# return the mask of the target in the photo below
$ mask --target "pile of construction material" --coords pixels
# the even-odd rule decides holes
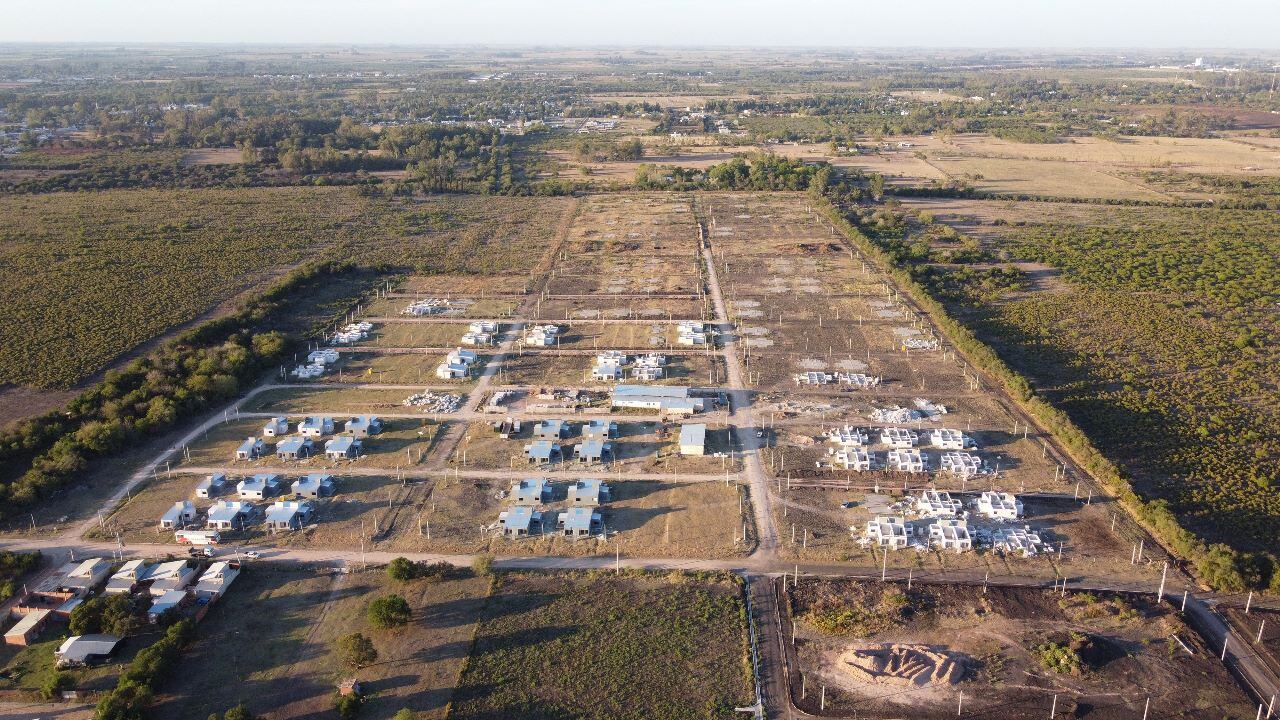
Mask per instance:
[[[459,394],[439,393],[426,391],[409,396],[401,403],[407,407],[419,407],[425,412],[452,413],[458,410],[461,405],[462,398]]]
[[[429,299],[419,300],[412,303],[402,310],[402,314],[420,317],[441,314],[452,310],[452,303],[449,299],[430,298]]]
[[[335,345],[351,345],[367,339],[369,333],[374,327],[372,323],[365,321],[348,324],[330,338],[330,344]]]

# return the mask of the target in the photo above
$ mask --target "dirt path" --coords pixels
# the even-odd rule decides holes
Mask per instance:
[[[734,429],[737,443],[741,450],[753,508],[758,544],[751,557],[755,559],[771,559],[776,556],[778,541],[777,529],[770,509],[769,480],[760,457],[761,440],[755,436],[756,422],[751,408],[752,394],[744,377],[744,371],[737,354],[737,339],[730,321],[716,270],[711,242],[705,233],[703,226],[699,222],[698,231],[707,278],[716,317],[717,331],[723,339],[722,351],[728,374],[730,409],[729,421]]]

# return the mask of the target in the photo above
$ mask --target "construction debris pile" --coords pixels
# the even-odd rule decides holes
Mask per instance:
[[[460,395],[445,393],[438,393],[425,391],[410,396],[404,400],[402,404],[407,407],[417,407],[422,408],[424,412],[451,413],[459,409],[462,399]]]

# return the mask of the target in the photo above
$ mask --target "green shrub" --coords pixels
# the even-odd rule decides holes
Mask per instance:
[[[405,598],[395,593],[377,598],[370,603],[367,613],[369,623],[374,627],[380,629],[388,629],[407,624],[413,615],[411,609]]]

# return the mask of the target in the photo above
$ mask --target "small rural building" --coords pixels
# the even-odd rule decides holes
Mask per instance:
[[[69,564],[63,568],[65,572],[59,580],[59,586],[77,597],[84,596],[91,590],[107,579],[112,564],[104,558],[88,558],[76,564]]]
[[[279,475],[269,474],[257,474],[241,481],[237,486],[238,493],[242,499],[260,500],[272,497],[279,494],[282,485],[282,481]]]
[[[509,537],[519,537],[540,534],[542,529],[542,513],[528,506],[514,506],[500,514],[499,520],[501,525],[503,535]]]
[[[945,518],[947,519],[938,519],[929,525],[927,530],[929,543],[941,549],[957,552],[971,551],[974,546],[965,520],[961,519]]]
[[[24,646],[29,645],[41,632],[52,615],[52,611],[47,609],[38,609],[21,616],[15,625],[5,632],[4,641],[6,645]]]
[[[513,483],[509,492],[513,505],[535,505],[550,502],[552,495],[552,488],[546,478],[528,478]]]
[[[827,432],[828,440],[839,447],[863,447],[869,445],[869,433],[866,428],[849,425],[839,428],[835,428]]]
[[[344,428],[345,432],[355,437],[366,437],[380,433],[383,429],[383,422],[376,416],[365,415],[353,417],[346,421]]]
[[[621,366],[614,364],[599,364],[592,367],[591,378],[594,381],[616,382],[623,378],[623,370]]]
[[[601,514],[585,506],[575,506],[559,513],[557,517],[557,528],[564,536],[577,538],[589,536],[602,530],[603,526]]]
[[[313,417],[309,416],[304,418],[298,425],[298,433],[304,437],[313,438],[318,438],[326,435],[333,434],[335,425],[332,417],[317,416]]]
[[[199,578],[195,587],[195,594],[201,598],[206,598],[212,601],[221,596],[238,575],[239,571],[239,564],[220,561],[211,564]]]
[[[526,345],[538,347],[549,347],[557,345],[559,334],[559,330],[558,326],[552,325],[535,325],[526,330],[523,341]]]
[[[684,346],[700,346],[706,344],[708,335],[706,326],[703,322],[688,321],[677,324],[677,344]]]
[[[932,518],[956,518],[963,514],[962,503],[951,496],[949,492],[929,489],[925,489],[918,498],[914,498],[915,511],[922,516]]]
[[[100,634],[68,637],[55,651],[56,665],[60,667],[74,667],[86,665],[106,659],[116,648],[122,639],[114,635]]]
[[[570,505],[591,507],[610,501],[610,487],[599,479],[592,478],[576,480],[568,489],[568,501]]]
[[[189,566],[187,560],[177,560],[157,565],[151,569],[146,578],[151,584],[149,592],[154,597],[159,597],[169,591],[185,588],[196,579],[196,569]]]
[[[278,500],[266,509],[266,528],[272,532],[296,530],[301,528],[313,519],[314,513],[313,507],[309,502],[289,500]]]
[[[215,497],[225,491],[227,479],[225,474],[218,473],[207,476],[197,483],[195,491],[196,497],[204,499]]]
[[[276,445],[276,454],[278,459],[285,460],[304,460],[314,454],[315,445],[311,437],[299,436],[291,436],[283,439]]]
[[[994,491],[985,491],[974,501],[973,506],[978,515],[994,520],[1009,521],[1019,519],[1024,514],[1024,505],[1016,496],[1010,493]]]
[[[854,447],[835,451],[832,455],[832,465],[845,470],[860,472],[866,472],[871,470],[874,459],[874,454],[865,449]]]
[[[940,457],[940,471],[948,473],[965,478],[973,477],[982,474],[982,460],[976,455],[964,452],[950,451],[943,453]]]
[[[181,609],[189,604],[191,596],[189,590],[184,588],[171,590],[155,598],[148,612],[149,622],[156,623],[166,611],[173,609]]]
[[[888,470],[893,471],[912,473],[925,473],[925,459],[919,450],[894,449],[888,452],[886,466]]]
[[[881,442],[893,448],[898,449],[908,450],[915,447],[919,441],[917,433],[909,429],[894,427],[883,428],[881,435]]]
[[[655,410],[661,414],[672,415],[691,415],[704,409],[703,399],[690,397],[690,388],[678,386],[623,385],[615,386],[612,393],[611,407],[617,408]]]
[[[537,440],[543,440],[556,441],[568,437],[569,433],[569,426],[564,420],[558,419],[547,419],[536,423],[533,430],[533,438]]]
[[[706,438],[707,426],[703,424],[686,424],[681,426],[679,441],[679,454],[686,456],[703,456],[706,451]]]
[[[251,524],[257,508],[251,503],[239,501],[223,500],[214,504],[208,511],[206,524],[208,528],[221,530],[236,529],[242,529]]]
[[[618,432],[618,423],[599,419],[593,419],[583,425],[581,429],[581,437],[585,440],[596,440],[605,441],[616,437]]]
[[[931,445],[946,450],[954,450],[958,451],[963,450],[974,445],[973,441],[964,435],[960,430],[940,428],[933,430],[930,434]]]
[[[641,382],[652,382],[663,378],[665,374],[665,369],[661,367],[640,366],[636,366],[630,369],[630,379]]]
[[[554,462],[561,457],[561,449],[559,445],[546,440],[538,440],[524,446],[523,453],[527,460],[532,464],[549,464]]]
[[[163,514],[160,520],[160,527],[164,529],[177,529],[195,521],[198,512],[194,504],[188,500],[174,502],[172,506]]]
[[[475,363],[478,359],[478,354],[474,351],[459,347],[447,354],[446,358],[446,362],[452,364],[459,364],[469,366]]]
[[[448,380],[453,379],[466,379],[469,375],[469,365],[458,363],[451,363],[446,361],[441,363],[436,370],[436,375],[438,379]]]
[[[886,516],[878,516],[867,523],[863,537],[875,546],[890,549],[898,549],[907,547],[908,543],[905,521],[902,517]]]
[[[326,458],[333,460],[354,459],[358,457],[362,449],[362,442],[360,438],[344,435],[335,437],[325,443],[324,450]]]
[[[577,461],[584,464],[595,464],[604,462],[605,456],[612,456],[612,448],[610,443],[606,443],[598,440],[588,440],[574,446],[574,456]]]
[[[147,564],[141,559],[135,559],[125,563],[109,579],[105,589],[106,594],[131,594],[137,587],[140,582],[146,579],[151,570],[152,566]]]
[[[265,456],[267,451],[265,442],[261,438],[249,437],[238,447],[235,453],[235,460],[254,460]]]
[[[277,416],[268,420],[263,427],[262,433],[264,437],[274,437],[287,435],[289,431],[289,424],[287,418],[283,416]]]
[[[1042,549],[1043,541],[1039,534],[1032,532],[1029,527],[1025,526],[1021,528],[997,528],[992,533],[992,544],[994,549],[1011,554],[1029,556],[1036,555]]]
[[[491,346],[496,344],[496,338],[492,333],[468,331],[461,336],[461,344],[468,346]]]
[[[291,490],[294,495],[309,498],[318,498],[334,494],[335,489],[335,482],[332,475],[324,474],[309,474],[292,482]]]
[[[474,333],[483,333],[492,334],[498,332],[498,323],[486,320],[478,320],[470,323],[468,330]]]

